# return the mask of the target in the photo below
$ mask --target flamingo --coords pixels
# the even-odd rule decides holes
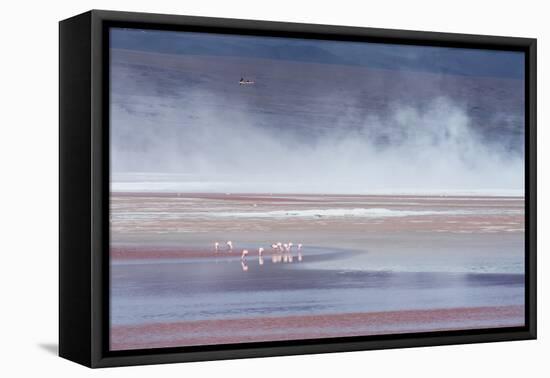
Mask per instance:
[[[244,249],[242,252],[241,259],[244,260],[248,254],[249,253],[248,250]]]
[[[226,243],[228,247],[230,253],[231,251],[232,253],[233,247],[232,241],[227,241],[227,243]]]
[[[263,246],[262,248],[261,246],[258,250],[258,255],[261,257],[264,250]]]
[[[219,250],[219,242],[215,242],[214,244],[215,252],[217,253]]]

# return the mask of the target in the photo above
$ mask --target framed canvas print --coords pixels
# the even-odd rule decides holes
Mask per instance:
[[[60,22],[60,356],[91,367],[95,367],[528,339],[536,338],[536,180],[535,175],[536,41],[531,39],[101,11],[92,11]]]

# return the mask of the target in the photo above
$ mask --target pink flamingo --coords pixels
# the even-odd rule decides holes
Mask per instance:
[[[233,247],[233,245],[231,241],[227,241],[227,243],[226,243],[228,247],[230,253],[231,251],[232,253]]]
[[[219,242],[215,242],[214,244],[215,252],[217,253],[219,250]]]
[[[262,248],[261,246],[258,250],[258,255],[261,257],[264,250],[263,246]]]
[[[244,260],[248,254],[249,253],[248,250],[244,249],[242,252],[241,259]]]

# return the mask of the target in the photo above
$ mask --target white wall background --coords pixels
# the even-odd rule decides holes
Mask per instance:
[[[549,375],[550,326],[547,320],[549,301],[544,300],[550,272],[545,254],[550,244],[548,235],[550,204],[544,194],[549,188],[549,175],[544,171],[550,159],[548,121],[549,72],[550,29],[545,1],[465,0],[446,1],[434,0],[320,1],[276,0],[271,1],[215,0],[127,0],[77,1],[11,1],[3,3],[0,38],[0,94],[1,98],[0,115],[0,251],[0,375],[8,377],[46,375],[67,376],[144,377],[153,375],[165,377],[293,377],[299,374],[311,377],[356,376],[489,377],[540,377]],[[58,86],[58,21],[92,8],[328,24],[534,37],[539,39],[539,88],[538,92],[539,152],[539,341],[532,341],[392,350],[154,366],[92,370],[84,368],[56,356],[57,333],[58,163]]]

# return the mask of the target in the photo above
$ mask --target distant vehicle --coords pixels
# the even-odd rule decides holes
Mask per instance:
[[[239,85],[251,85],[255,84],[255,81],[250,80],[246,79],[245,79],[241,77],[240,82],[239,80]]]

